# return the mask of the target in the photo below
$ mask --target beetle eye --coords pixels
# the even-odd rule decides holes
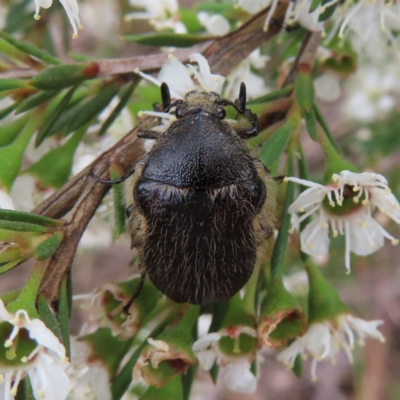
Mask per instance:
[[[184,113],[181,107],[177,107],[175,113],[176,117],[178,118],[182,118],[184,115]]]
[[[216,111],[216,114],[217,118],[222,119],[224,119],[226,115],[226,112],[224,108],[222,107],[218,107]]]

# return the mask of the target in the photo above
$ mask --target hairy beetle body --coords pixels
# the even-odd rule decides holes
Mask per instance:
[[[150,153],[140,163],[126,185],[126,201],[130,209],[129,224],[133,247],[138,248],[140,265],[154,285],[170,298],[178,302],[205,304],[229,299],[244,286],[251,276],[256,262],[258,246],[272,234],[271,217],[274,211],[274,200],[269,196],[267,187],[271,181],[259,161],[251,157],[241,137],[221,113],[219,96],[213,93],[200,94],[193,91],[176,110],[176,115],[181,117],[170,125],[158,139]]]

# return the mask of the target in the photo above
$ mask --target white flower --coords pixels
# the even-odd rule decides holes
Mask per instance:
[[[28,374],[35,399],[61,400],[65,400],[68,394],[70,386],[68,377],[64,369],[67,365],[66,352],[64,347],[57,338],[45,325],[40,319],[31,319],[25,310],[19,310],[14,314],[9,313],[6,309],[2,301],[0,299],[0,323],[9,323],[12,327],[11,332],[3,345],[9,353],[8,358],[14,363],[6,363],[0,360],[0,393],[5,395],[2,398],[9,400],[14,399],[19,382]],[[20,344],[27,341],[25,334],[20,332],[27,332],[30,339],[30,344],[34,346],[33,350],[28,354],[22,357],[19,364],[15,360],[17,349]]]
[[[264,95],[270,91],[262,77],[254,73],[251,69],[259,69],[264,68],[270,57],[265,55],[260,55],[260,49],[256,49],[231,72],[227,78],[228,83],[224,91],[224,96],[227,98],[236,98],[238,95],[241,83],[242,82],[246,82],[246,90],[248,99],[256,98]]]
[[[137,70],[134,71],[139,74],[144,78],[160,86],[162,82],[167,83],[172,97],[178,99],[183,99],[186,93],[194,90],[221,93],[222,87],[225,80],[223,76],[211,73],[209,65],[205,57],[198,53],[190,55],[190,62],[196,62],[198,67],[191,65],[184,66],[177,58],[172,55],[169,55],[169,59],[162,67],[158,75],[158,79]]]
[[[317,379],[316,370],[317,363],[326,359],[335,360],[337,354],[342,347],[344,349],[351,363],[353,362],[352,351],[354,347],[355,340],[358,339],[359,345],[363,345],[365,338],[369,337],[377,339],[382,342],[386,341],[377,328],[384,322],[380,320],[366,321],[348,314],[342,314],[333,321],[327,320],[316,323],[312,323],[306,333],[297,339],[277,356],[277,359],[283,363],[289,368],[293,368],[296,357],[300,354],[305,359],[309,353],[313,358],[311,368],[311,375],[313,380]]]
[[[134,7],[145,9],[145,11],[139,12],[128,13],[124,18],[128,21],[135,19],[147,19],[156,30],[172,29],[177,33],[186,33],[187,31],[185,25],[180,21],[178,12],[179,8],[176,0],[129,0],[130,4]]]
[[[302,251],[313,256],[327,255],[329,248],[329,226],[335,238],[338,234],[345,235],[345,263],[347,271],[350,272],[350,252],[364,256],[371,254],[383,246],[385,237],[391,241],[393,245],[399,242],[392,236],[373,218],[372,213],[376,207],[400,225],[400,205],[388,187],[386,179],[381,175],[373,173],[363,173],[359,174],[348,171],[343,171],[339,174],[333,174],[331,183],[325,186],[309,181],[296,178],[285,178],[286,181],[293,181],[309,187],[291,205],[288,210],[290,214],[303,213],[300,218],[295,218],[292,224],[292,229],[298,228],[303,220],[315,213],[316,217],[309,223],[300,234],[301,247]]]
[[[208,33],[212,35],[218,35],[218,36],[227,34],[230,30],[230,26],[229,22],[226,18],[219,14],[210,15],[206,12],[203,11],[198,13],[197,17],[203,27],[205,27]]]
[[[225,336],[229,336],[234,339],[238,339],[240,334],[246,334],[256,338],[256,332],[252,327],[239,327],[223,329],[217,333],[209,333],[199,339],[193,344],[192,348],[196,355],[200,364],[204,370],[209,371],[217,360],[220,366],[226,367],[226,373],[224,377],[225,384],[229,390],[240,393],[255,393],[257,385],[257,377],[250,371],[251,363],[254,358],[254,354],[240,355],[231,357],[219,349],[218,341]]]
[[[359,2],[355,2],[349,7],[352,2],[347,2],[340,8],[338,10],[336,18],[342,16],[343,20],[340,26],[339,33],[339,37],[343,37],[345,30],[347,27],[366,41],[378,36],[382,33],[387,34],[389,38],[392,38],[392,28],[398,31],[400,27],[400,6],[396,3],[387,2],[384,0],[377,0],[373,2],[367,0],[363,0]]]
[[[84,398],[86,400],[111,400],[112,396],[110,386],[110,373],[105,363],[93,357],[90,345],[83,340],[78,340],[71,336],[71,368],[69,368],[68,374],[71,380],[71,391],[68,399],[74,399],[79,400]]]
[[[63,6],[67,14],[69,20],[72,26],[74,34],[73,35],[74,38],[78,37],[78,28],[82,30],[82,28],[79,16],[79,10],[77,0],[59,0]],[[39,14],[41,6],[46,9],[52,7],[53,0],[35,0],[35,19],[37,20],[41,19]]]
[[[348,118],[369,122],[378,118],[382,118],[396,106],[396,99],[397,95],[400,91],[399,79],[397,65],[398,60],[393,63],[386,58],[376,65],[369,64],[360,67],[354,75],[346,82],[347,88],[347,97],[343,105],[343,110]]]

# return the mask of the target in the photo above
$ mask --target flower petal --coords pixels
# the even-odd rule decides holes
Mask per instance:
[[[195,352],[201,351],[206,349],[213,343],[218,341],[221,337],[222,336],[218,333],[210,333],[206,335],[199,339],[193,344],[192,349]]]
[[[61,344],[59,340],[46,326],[41,320],[37,319],[33,319],[26,327],[29,331],[30,338],[34,339],[40,345],[54,352],[59,356],[61,361],[63,361],[65,357],[65,347]]]
[[[240,393],[247,394],[255,393],[257,386],[257,379],[254,375],[250,370],[251,364],[245,359],[241,358],[230,363],[227,368],[228,370],[224,377],[224,381],[228,389],[232,391]]]
[[[324,255],[328,254],[330,241],[328,228],[325,226],[326,222],[322,221],[318,218],[310,222],[300,234],[301,249],[304,253],[315,256]]]

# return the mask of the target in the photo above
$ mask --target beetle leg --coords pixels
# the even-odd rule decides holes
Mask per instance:
[[[146,274],[144,271],[141,275],[139,283],[134,292],[131,298],[126,304],[123,308],[123,311],[130,316],[129,309],[133,303],[137,298],[139,296],[144,284],[146,278]]]
[[[128,179],[128,178],[134,174],[136,165],[135,167],[135,164],[128,173],[117,179],[111,180],[106,180],[101,178],[96,175],[95,175],[93,171],[90,172],[90,176],[98,182],[105,184],[116,184],[121,183]]]
[[[152,139],[156,140],[161,136],[162,132],[157,131],[153,130],[143,129],[139,129],[138,134],[137,132],[137,137],[143,139]]]
[[[237,133],[241,138],[246,139],[252,137],[257,136],[258,132],[258,120],[257,116],[248,109],[246,109],[244,113],[244,115],[246,119],[250,124],[245,124],[241,125],[241,129],[237,129]]]

